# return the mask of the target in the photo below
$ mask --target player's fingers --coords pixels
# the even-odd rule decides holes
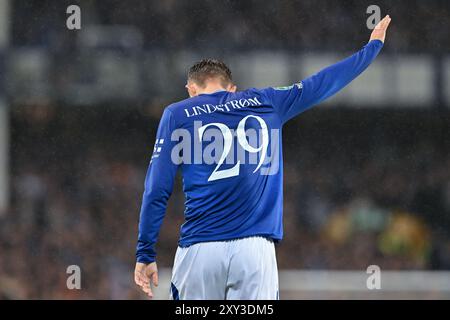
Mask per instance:
[[[153,297],[153,293],[151,289],[150,285],[146,286],[143,286],[141,287],[144,293],[145,293],[151,298]]]
[[[391,19],[389,15],[387,16],[388,18],[386,22],[385,29],[384,27],[385,31],[389,26],[389,24],[390,24],[392,19]]]
[[[152,276],[152,280],[153,284],[157,287],[159,282],[158,277],[158,272],[154,272]]]
[[[382,27],[383,22],[385,18],[383,18],[383,19],[379,21],[376,25],[374,29],[377,30],[381,29]]]
[[[150,280],[147,276],[140,272],[137,272],[135,275],[137,281],[136,282],[138,285],[143,286],[148,286],[150,284]]]
[[[140,272],[138,272],[137,275],[138,280],[143,284],[148,284],[150,283],[149,279],[150,281],[149,277],[147,277],[144,273]]]
[[[381,22],[381,28],[382,30],[386,30],[391,20],[390,16],[388,15],[386,15],[384,19]]]
[[[389,16],[388,15],[386,16],[381,20],[378,23],[375,27],[376,30],[380,30],[384,28],[386,22]]]
[[[134,275],[134,280],[137,285],[141,286],[142,284],[142,282],[138,274],[138,272],[135,272]]]

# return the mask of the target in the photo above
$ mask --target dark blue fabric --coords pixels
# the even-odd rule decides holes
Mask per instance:
[[[171,292],[173,300],[180,300],[179,295],[178,289],[177,289],[175,285],[171,282]]]

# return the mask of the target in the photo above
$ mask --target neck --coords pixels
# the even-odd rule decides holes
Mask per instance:
[[[224,91],[228,90],[219,84],[209,84],[204,88],[198,91],[198,94],[209,94],[214,93],[220,91]]]

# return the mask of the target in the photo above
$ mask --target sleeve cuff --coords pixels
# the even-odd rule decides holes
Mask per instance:
[[[376,44],[382,46],[385,44],[380,40],[378,39],[373,39],[375,40],[371,40],[370,39],[369,44],[371,43]]]
[[[147,256],[138,255],[136,259],[136,261],[140,263],[144,263],[147,264],[152,263],[156,261],[156,258],[155,257],[151,257]]]

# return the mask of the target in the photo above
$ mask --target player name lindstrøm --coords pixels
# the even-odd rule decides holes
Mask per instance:
[[[229,101],[224,104],[213,105],[211,104],[204,104],[200,106],[195,106],[184,110],[188,118],[190,117],[197,116],[203,114],[209,114],[218,111],[223,111],[230,112],[231,110],[245,108],[250,106],[254,107],[257,106],[261,106],[262,104],[257,97],[253,97],[253,98],[233,100]]]

